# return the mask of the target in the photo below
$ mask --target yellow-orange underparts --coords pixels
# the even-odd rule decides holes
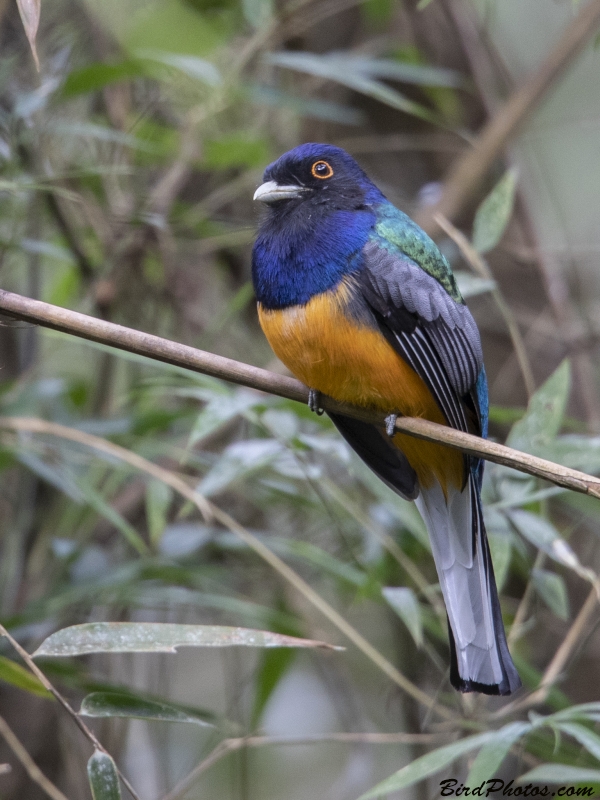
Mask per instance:
[[[350,292],[347,280],[334,291],[316,295],[305,306],[295,306],[281,310],[266,310],[259,302],[258,309],[260,324],[275,354],[305,384],[339,401],[384,412],[424,418],[442,424],[447,424],[427,386],[412,368],[398,355],[380,332],[351,318],[345,311]],[[458,451],[401,434],[393,436],[393,443],[404,452],[417,475],[421,486],[426,489],[436,477],[446,494],[451,486],[460,489],[463,483],[463,457]]]

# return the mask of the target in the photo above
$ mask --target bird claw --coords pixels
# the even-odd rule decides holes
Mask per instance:
[[[388,415],[385,419],[385,424],[387,436],[391,438],[395,435],[396,431],[396,422],[398,418],[398,415],[394,413]]]
[[[310,410],[315,413],[319,416],[323,415],[324,409],[320,406],[321,394],[318,390],[313,389],[309,389],[309,393],[308,404]]]

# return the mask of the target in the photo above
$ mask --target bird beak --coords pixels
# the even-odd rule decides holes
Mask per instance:
[[[253,196],[253,200],[259,200],[266,203],[273,203],[282,200],[297,198],[301,196],[306,191],[303,187],[296,185],[280,185],[274,181],[268,181],[259,186]]]

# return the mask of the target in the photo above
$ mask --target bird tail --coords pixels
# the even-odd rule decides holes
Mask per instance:
[[[469,479],[463,490],[449,488],[447,499],[438,481],[429,489],[423,489],[415,501],[428,529],[434,558],[448,615],[451,656],[450,680],[453,686],[464,693],[474,691],[492,695],[507,695],[519,688],[521,683],[507,646],[488,542],[484,525],[479,483],[475,472],[470,472]]]

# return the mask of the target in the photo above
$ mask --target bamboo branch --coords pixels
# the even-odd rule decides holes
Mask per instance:
[[[334,608],[329,604],[305,581],[261,540],[233,518],[192,488],[180,476],[149,461],[127,449],[95,435],[56,423],[34,418],[0,416],[0,428],[19,431],[25,431],[59,437],[107,453],[168,485],[196,506],[202,514],[216,521],[235,534],[317,609],[385,674],[402,689],[424,706],[447,720],[452,718],[452,714],[444,707],[437,705],[436,701],[409,680],[367,640]],[[29,655],[8,633],[0,624],[0,635],[6,636],[44,686],[69,710],[68,704],[51,685]],[[89,731],[78,716],[75,721],[84,732]],[[95,747],[102,749],[101,745],[94,739]]]
[[[36,324],[159,361],[306,404],[308,400],[308,389],[298,380],[149,334],[5,291],[0,289],[0,311],[12,318]],[[399,417],[396,424],[397,431],[428,441],[440,443],[468,454],[488,460],[549,481],[559,486],[600,499],[600,479],[541,458],[423,419]],[[325,410],[383,425],[383,416],[367,409],[341,404],[324,396],[321,403]]]
[[[451,220],[457,216],[477,190],[491,165],[507,143],[512,139],[526,119],[585,46],[600,23],[600,0],[591,0],[580,12],[567,27],[562,36],[539,67],[523,84],[512,93],[506,102],[490,120],[473,143],[473,147],[455,161],[444,183],[441,197],[437,204],[421,210],[415,219],[428,233],[436,230],[434,214],[441,213]]]
[[[171,790],[161,800],[178,800],[183,797],[203,773],[228,754],[244,748],[255,748],[267,746],[288,746],[336,742],[366,744],[386,743],[415,744],[431,744],[448,742],[447,734],[369,733],[333,733],[294,738],[287,737],[253,736],[226,739],[222,741],[186,776]]]
[[[483,257],[475,248],[463,233],[441,214],[436,214],[434,218],[436,222],[442,229],[457,245],[464,259],[479,276],[494,282],[495,286],[490,292],[506,324],[513,346],[514,351],[521,371],[528,398],[529,400],[535,392],[535,381],[523,338],[514,315],[497,284],[487,263]]]
[[[4,738],[6,742],[25,769],[30,779],[34,782],[53,800],[68,800],[66,796],[52,783],[38,767],[26,749],[1,715],[0,717],[0,735]]]
[[[32,656],[14,639],[4,626],[0,625],[0,637],[5,637],[27,665],[31,672],[35,675],[46,690],[50,692],[68,714],[83,734],[95,748],[105,754],[110,755],[91,730],[74,710],[65,698],[54,686],[33,660]],[[116,767],[119,778],[127,789],[134,800],[140,800],[139,796],[118,767]],[[2,729],[2,735],[6,736],[6,729]]]

